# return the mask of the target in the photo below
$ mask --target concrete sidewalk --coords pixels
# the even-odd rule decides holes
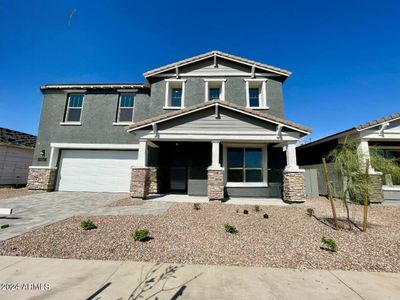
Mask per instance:
[[[0,257],[0,299],[130,299],[156,299],[225,299],[398,299],[400,292],[400,273],[379,273],[313,270],[302,271],[298,270],[244,267],[164,264],[157,265],[153,263],[110,261],[67,260],[40,258],[10,257]]]

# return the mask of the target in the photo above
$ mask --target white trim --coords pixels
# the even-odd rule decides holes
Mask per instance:
[[[267,187],[270,185],[266,182],[226,182],[225,186],[228,187]]]
[[[136,150],[134,149],[139,149],[139,145],[137,144],[104,144],[76,143],[52,143],[51,142],[50,147],[66,149],[103,149],[108,150],[106,149],[112,150],[127,149],[131,149]]]
[[[80,89],[76,91],[82,92],[84,88],[142,88],[147,87],[143,84],[135,85],[136,84],[130,85],[132,84],[119,84],[121,85],[115,84],[83,84],[63,85],[55,85],[49,84],[51,85],[44,85],[39,88],[44,89]]]
[[[245,72],[232,72],[216,73],[201,72],[197,73],[182,73],[180,74],[180,78],[188,77],[251,77],[251,73]],[[171,79],[176,75],[171,73],[170,73],[166,73],[164,74],[160,74],[152,76],[150,77],[165,78],[171,78]],[[266,77],[264,76],[273,77],[279,77],[280,75],[268,73],[255,73],[256,78],[257,77]]]
[[[266,143],[262,144],[256,143],[223,143],[223,161],[224,175],[225,187],[253,187],[257,186],[262,187],[260,186],[268,187],[268,153],[267,148],[268,144]],[[227,148],[261,148],[262,152],[262,168],[263,182],[228,182],[228,176],[227,153]]]
[[[62,126],[80,126],[83,124],[80,122],[60,122],[59,124]]]
[[[63,90],[65,94],[74,94],[85,93],[88,91],[85,89],[66,89],[64,90]]]
[[[165,80],[166,84],[165,101],[165,105],[164,105],[163,109],[181,109],[185,107],[185,91],[186,79],[177,79],[173,78],[175,79],[167,79]],[[170,84],[170,83],[174,83],[175,82],[181,83],[182,94],[181,97],[181,106],[172,106],[170,105],[171,99],[171,94],[172,88]]]
[[[222,78],[204,78],[205,86],[205,102],[209,101],[209,82],[219,82],[220,84],[220,91],[219,100],[225,100],[225,87],[226,79]]]
[[[219,102],[218,105],[225,108],[256,118],[272,123],[278,125],[280,124],[287,128],[291,129],[297,132],[300,132],[306,134],[310,134],[310,132],[287,125],[264,117],[253,114],[249,112],[238,109],[228,106],[224,105],[223,103]],[[205,109],[212,107],[212,105],[211,104],[192,110],[173,116],[154,122],[155,123],[160,123],[166,121],[186,115],[192,113]],[[151,126],[151,124],[144,124],[144,125],[137,127],[129,129],[127,129],[127,132],[131,132],[146,127]],[[218,103],[214,103],[215,106]]]
[[[268,80],[264,78],[250,78],[252,79],[245,78],[244,80],[246,84],[246,107],[252,109],[269,109],[268,105],[267,104],[267,96],[266,83]],[[251,88],[249,83],[251,82],[255,82],[260,83],[260,88],[259,86],[260,92],[259,101],[259,105],[258,107],[254,107],[250,106],[250,100],[249,89]]]
[[[400,185],[389,186],[387,185],[383,185],[382,188],[383,191],[400,191]]]
[[[260,69],[288,77],[292,74],[285,73],[281,71],[266,67],[260,65],[260,64],[253,62],[248,63],[238,59],[233,58],[217,53],[213,52],[215,53],[210,53],[209,55],[203,56],[197,59],[191,60],[187,62],[183,62],[179,63],[179,62],[167,68],[153,72],[151,70],[143,74],[145,78],[151,77],[157,74],[164,73],[162,72],[168,71],[175,68],[177,66],[181,67],[187,65],[195,63],[199,61],[207,59],[214,56],[217,57],[236,62],[237,63],[249,66],[257,65],[255,66],[259,69]]]
[[[113,122],[112,125],[115,126],[125,126],[130,125],[133,123],[131,122]]]
[[[381,122],[367,127],[360,129],[356,128],[356,130],[360,132],[361,131],[362,131],[378,126],[382,124],[382,123],[391,122],[395,121],[400,119],[400,117],[396,117],[398,118],[394,118],[389,120],[385,120]]]
[[[29,169],[51,169],[56,170],[57,168],[57,167],[41,166],[29,166]]]

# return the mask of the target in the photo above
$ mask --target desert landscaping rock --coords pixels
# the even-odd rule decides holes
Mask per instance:
[[[242,206],[213,203],[202,204],[201,210],[194,210],[192,204],[173,204],[165,213],[157,215],[103,216],[74,217],[0,243],[0,255],[64,258],[115,260],[128,260],[176,263],[252,266],[309,269],[331,269],[400,272],[400,211],[400,207],[371,206],[369,215],[370,225],[368,233],[363,233],[358,229],[336,231],[325,223],[331,217],[329,203],[325,198],[309,200],[303,205],[282,207],[272,206],[260,206],[261,210],[256,213],[253,206]],[[336,240],[338,247],[338,253],[331,253],[320,249],[322,235]],[[143,243],[134,241],[131,236],[133,230],[147,228],[153,240]],[[81,220],[89,217],[99,228],[89,231],[82,230],[79,225]],[[352,206],[352,215],[361,226],[362,206]],[[225,222],[234,225],[238,230],[237,234],[228,234],[224,229]],[[306,211],[307,207],[313,207],[317,218],[308,216]],[[337,202],[337,208],[340,218],[344,217],[344,208]],[[249,214],[236,213],[236,209],[247,209]],[[269,219],[262,218],[265,213],[269,214]]]

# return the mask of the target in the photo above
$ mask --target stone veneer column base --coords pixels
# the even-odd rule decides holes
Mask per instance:
[[[158,172],[158,168],[156,167],[149,167],[149,175],[148,173],[149,181],[149,194],[158,194],[159,192]]]
[[[31,167],[29,169],[27,186],[28,190],[37,191],[53,191],[55,187],[55,184],[57,172],[57,168],[43,167]]]
[[[145,167],[133,167],[131,172],[131,176],[130,193],[131,198],[145,199],[149,193],[149,188],[150,184],[149,179],[149,168]]]
[[[305,183],[305,171],[300,169],[297,171],[283,171],[283,201],[294,203],[299,202],[303,202],[306,200]]]
[[[371,190],[369,197],[370,202],[377,203],[382,203],[384,199],[384,196],[382,187],[383,183],[382,182],[382,178],[381,174],[370,174],[370,178]]]
[[[208,170],[208,196],[209,200],[223,200],[224,198],[224,168],[220,167],[209,167]]]

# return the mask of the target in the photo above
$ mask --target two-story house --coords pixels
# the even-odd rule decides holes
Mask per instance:
[[[78,84],[51,84],[40,87],[44,95],[38,138],[28,185],[30,189],[68,191],[130,192],[132,197],[144,198],[150,193],[162,193],[177,192],[193,195],[207,195],[211,199],[221,199],[225,196],[283,197],[286,201],[301,201],[305,199],[304,184],[304,171],[297,166],[295,144],[302,137],[310,133],[310,129],[284,119],[282,86],[291,73],[285,70],[218,51],[213,51],[177,62],[143,73],[148,83]]]

